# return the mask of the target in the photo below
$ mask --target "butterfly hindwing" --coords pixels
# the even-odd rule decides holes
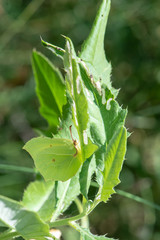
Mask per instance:
[[[27,142],[25,146],[24,147],[25,150],[29,152],[33,159],[36,167],[42,175],[43,176],[45,180],[55,180],[65,181],[69,179],[74,176],[80,167],[82,163],[81,156],[81,152],[77,144],[71,140],[67,139],[50,138],[46,137],[37,137],[39,138],[34,138]]]

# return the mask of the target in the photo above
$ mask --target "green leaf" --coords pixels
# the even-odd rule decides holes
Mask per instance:
[[[0,221],[0,227],[5,227],[5,224],[4,223]]]
[[[0,217],[0,221],[2,221],[5,225],[5,226],[10,228],[14,231],[15,231],[26,240],[34,239],[39,240],[44,240],[44,237],[50,236],[49,231],[49,226],[42,221],[37,214],[31,211],[26,210],[23,206],[23,205],[6,197],[0,196],[0,213],[1,211]]]
[[[86,160],[83,165],[80,173],[80,188],[81,192],[86,199],[88,199],[88,191],[90,186],[91,180],[91,178],[96,168],[95,156],[92,156]]]
[[[50,50],[57,56],[63,59],[63,58],[65,51],[65,50],[61,48],[49,43],[45,41],[41,38],[41,41],[42,45],[46,47]]]
[[[54,180],[65,181],[69,179],[74,176],[80,167],[82,163],[82,159],[81,152],[79,148],[78,143],[73,143],[73,141],[68,139],[64,139],[43,137],[37,137],[39,138],[34,138],[27,142],[23,148],[30,153],[34,161],[35,165],[38,170],[42,175],[46,181],[50,180]]]
[[[1,233],[0,234],[0,239],[3,240],[13,240],[13,237],[17,236],[17,232],[16,232],[12,230],[8,229],[9,230],[4,231]]]
[[[24,193],[22,203],[27,209],[32,211],[37,212],[41,219],[42,219],[45,221],[49,221],[55,209],[56,200],[55,197],[54,182],[35,181],[35,182],[30,183]]]
[[[70,39],[66,37],[66,52],[64,56],[64,64],[66,73],[67,88],[72,98],[72,106],[73,106],[72,110],[74,122],[75,126],[76,126],[79,137],[81,152],[82,150],[82,158],[83,162],[93,154],[98,147],[90,141],[88,140],[87,131],[86,133],[89,116],[88,113],[88,105],[86,97],[84,93],[84,91],[80,72],[79,65],[77,61],[77,57],[72,43]]]
[[[110,0],[103,0],[100,7],[95,20],[91,31],[88,38],[87,39],[84,43],[82,47],[82,50],[80,54],[80,58],[84,61],[90,73],[93,77],[95,81],[101,80],[103,84],[105,84],[110,90],[111,88],[111,83],[110,78],[111,70],[111,66],[106,59],[105,53],[104,50],[104,39],[106,26],[108,18],[108,16],[110,8]]]
[[[77,175],[76,173],[76,176],[75,176],[71,179],[69,184],[67,190],[63,203],[63,207],[62,212],[64,212],[70,205],[80,193],[79,175],[79,174]],[[57,198],[60,200],[61,199],[61,195],[64,188],[64,183],[62,182],[58,182],[57,194]]]
[[[58,69],[55,68],[49,60],[40,53],[33,51],[32,60],[32,64],[34,72],[34,74],[36,82],[36,92],[39,99],[40,105],[40,112],[42,116],[46,119],[48,123],[50,128],[55,132],[57,128],[58,125],[59,127],[59,120],[62,116],[62,109],[66,102],[65,90],[65,86],[63,78]]]
[[[60,181],[56,183],[56,193],[57,199],[56,210],[53,214],[51,221],[55,221],[59,215],[65,211],[75,199],[80,193],[79,176],[77,173],[73,178],[68,180],[69,181],[64,182],[60,182]]]
[[[116,130],[120,127],[124,125],[124,123],[127,111],[119,106],[117,102],[113,99],[113,95],[109,92],[108,88],[101,88],[101,86],[98,90],[95,84],[95,83],[91,78],[88,71],[83,64],[81,61],[80,65],[81,73],[83,81],[85,85],[85,92],[87,97],[88,105],[89,119],[89,123],[91,138],[96,144],[101,146],[105,144],[106,141],[108,144],[113,135]]]
[[[100,196],[100,200],[106,202],[115,191],[114,192],[114,187],[120,182],[119,177],[120,172],[122,168],[123,163],[125,154],[126,152],[126,148],[127,132],[125,128],[123,127],[122,127],[118,129],[118,130],[114,135],[111,140],[108,146],[107,147],[107,151],[105,157],[105,167],[103,173],[103,184],[101,192],[99,198]]]
[[[104,144],[106,140],[105,131],[105,129],[102,116],[99,105],[99,101],[98,101],[97,97],[101,97],[98,92],[98,91],[91,78],[88,71],[85,67],[83,62],[80,63],[80,68],[81,74],[83,81],[85,87],[84,88],[86,99],[87,97],[88,107],[89,118],[88,131],[90,131],[86,133],[90,134],[90,136],[91,140],[100,146]],[[102,100],[101,103],[102,105]]]
[[[104,127],[105,131],[105,141],[108,145],[109,144],[112,138],[117,131],[120,127],[124,126],[124,124],[127,112],[126,110],[121,108],[115,100],[110,99],[106,102],[102,103],[102,97],[97,94],[96,96],[97,98],[97,102],[101,114]],[[101,179],[100,181],[101,175],[102,174],[98,173],[99,168],[101,172],[102,170],[103,172],[105,158],[106,148],[104,144],[95,154],[96,155],[97,173],[97,182],[98,180],[101,186]],[[97,140],[97,135],[95,135],[93,127],[91,128],[92,132],[92,137],[94,136]],[[97,133],[100,135],[98,136],[99,138],[101,133]]]
[[[66,93],[67,99],[67,103],[63,108],[63,114],[61,123],[60,128],[57,134],[54,135],[55,138],[60,138],[71,139],[72,141],[72,137],[78,141],[79,141],[79,137],[76,126],[74,124],[72,116],[72,100],[68,93]],[[71,128],[71,132],[70,130],[70,126],[72,126]],[[71,137],[71,133],[72,131],[72,135]]]
[[[124,123],[127,111],[121,108],[118,104],[113,98],[113,96],[107,88],[102,88],[98,89],[95,83],[89,75],[88,71],[84,65],[82,61],[80,64],[81,74],[85,85],[85,89],[88,102],[89,120],[89,131],[90,137],[92,141],[99,145],[99,149],[95,152],[97,169],[96,168],[97,181],[101,186],[103,177],[101,173],[104,168],[104,162],[105,158],[104,158],[106,150],[106,142],[108,145],[110,141],[115,133],[120,127],[124,125]]]
[[[101,236],[93,235],[89,230],[89,229],[84,228],[80,226],[74,222],[73,221],[70,225],[73,227],[80,233],[81,237],[82,240],[114,240],[113,238],[109,238],[105,236]]]

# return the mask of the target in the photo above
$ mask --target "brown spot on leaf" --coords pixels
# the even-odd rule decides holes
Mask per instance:
[[[52,161],[53,162],[57,161],[53,158]]]
[[[52,147],[52,144],[50,144],[50,147]]]

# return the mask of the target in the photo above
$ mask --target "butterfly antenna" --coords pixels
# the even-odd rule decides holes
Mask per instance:
[[[72,124],[69,128],[71,137],[73,142],[75,142],[74,138],[73,140],[72,129]]]
[[[78,152],[77,148],[76,144],[77,146],[77,141],[73,139],[72,130],[71,131],[72,126],[72,124],[69,128],[71,136],[74,146],[76,150],[76,154],[75,152],[74,157],[76,156]]]

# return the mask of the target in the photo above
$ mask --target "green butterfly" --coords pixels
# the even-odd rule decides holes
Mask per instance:
[[[33,159],[36,167],[42,175],[46,181],[49,180],[55,180],[65,181],[69,179],[74,176],[80,167],[82,163],[82,158],[81,151],[76,140],[72,140],[59,138],[50,138],[41,136],[41,137],[34,138],[27,142],[23,148],[24,149],[28,152],[29,152]]]

